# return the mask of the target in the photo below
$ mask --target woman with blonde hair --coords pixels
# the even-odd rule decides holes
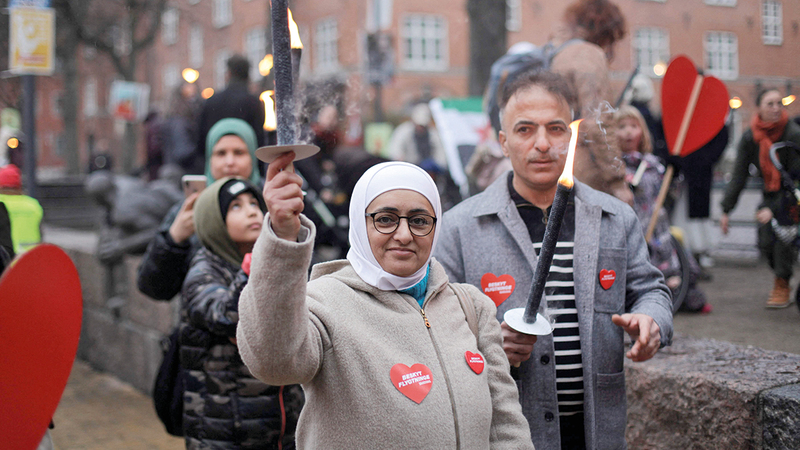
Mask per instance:
[[[665,169],[659,158],[652,153],[652,141],[644,118],[635,107],[625,105],[615,112],[616,136],[626,167],[626,179],[633,189],[634,199],[633,207],[645,233],[653,215],[653,208],[661,186]],[[671,235],[669,217],[665,208],[661,207],[658,213],[655,229],[649,244],[651,262],[663,273],[666,281],[674,296],[683,281],[691,284],[684,303],[684,310],[708,312],[710,308],[704,295],[695,285],[699,271],[699,266],[689,254],[689,280],[683,280],[680,262],[678,258],[676,244]]]

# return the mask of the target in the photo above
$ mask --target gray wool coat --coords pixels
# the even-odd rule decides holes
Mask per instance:
[[[659,270],[650,264],[646,244],[636,215],[629,205],[576,181],[575,190],[575,219],[574,276],[584,374],[584,398],[586,446],[592,449],[625,449],[626,399],[623,363],[626,346],[623,330],[611,322],[612,314],[641,313],[652,317],[660,328],[662,346],[670,344],[673,332],[670,293]],[[508,273],[516,282],[511,295],[497,308],[497,319],[502,322],[505,311],[526,306],[537,259],[528,231],[509,194],[507,176],[500,176],[486,191],[466,200],[446,213],[441,222],[441,232],[434,256],[444,267],[451,281],[469,283],[481,289],[481,278],[488,272],[498,277]],[[521,365],[518,385],[523,412],[528,420],[536,449],[560,449],[560,441],[552,335],[539,336],[532,357]],[[604,269],[616,271],[616,280],[608,290],[599,285],[599,272]]]

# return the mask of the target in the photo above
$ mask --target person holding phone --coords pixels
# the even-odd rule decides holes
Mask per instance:
[[[194,205],[200,192],[189,194],[183,202],[174,206],[164,219],[155,237],[150,243],[138,269],[137,282],[138,290],[156,300],[169,300],[179,293],[190,264],[191,259],[201,245],[195,235],[194,218]],[[256,163],[255,151],[257,147],[256,135],[251,126],[243,120],[234,118],[227,118],[219,121],[209,130],[206,141],[206,170],[205,177],[208,185],[223,177],[238,177],[247,178],[254,184],[260,187],[261,183]]]

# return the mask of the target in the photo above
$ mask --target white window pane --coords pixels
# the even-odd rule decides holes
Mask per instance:
[[[204,35],[202,25],[193,25],[190,31],[189,46],[189,63],[191,67],[198,69],[203,65],[204,59]]]
[[[446,70],[448,65],[448,47],[447,24],[443,18],[433,15],[409,15],[403,20],[401,41],[403,45],[402,53],[403,57],[402,64],[403,68],[407,70],[434,71]]]

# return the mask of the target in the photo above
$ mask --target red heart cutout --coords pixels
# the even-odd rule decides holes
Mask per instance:
[[[491,273],[485,273],[481,279],[481,286],[484,293],[492,299],[496,306],[500,306],[511,294],[515,288],[515,282],[514,278],[507,274],[502,275],[498,277]]]
[[[724,84],[718,79],[712,76],[704,76],[695,109],[690,121],[684,143],[680,152],[680,156],[686,156],[704,145],[717,135],[724,125],[725,119],[728,113],[728,92]],[[663,127],[670,153],[674,154],[673,150],[677,140],[682,120],[690,101],[692,90],[698,74],[695,66],[687,56],[677,56],[669,65],[662,81],[662,113]]]
[[[610,270],[602,269],[599,274],[599,280],[601,285],[603,289],[608,290],[614,283],[616,278],[616,274],[614,270]]]
[[[467,363],[472,370],[477,374],[482,373],[485,363],[483,357],[478,353],[474,353],[469,351],[465,351],[465,356]]]
[[[409,367],[403,364],[396,364],[391,368],[390,377],[393,384],[401,393],[418,404],[420,404],[427,395],[432,386],[432,375],[430,369],[426,366],[422,364],[415,364]]]
[[[0,435],[6,440],[5,448],[36,448],[46,430],[62,396],[77,350],[82,318],[82,299],[80,282],[76,268],[68,256],[56,246],[44,244],[35,247],[18,257],[0,278],[0,312],[0,358],[3,368],[0,372]]]

